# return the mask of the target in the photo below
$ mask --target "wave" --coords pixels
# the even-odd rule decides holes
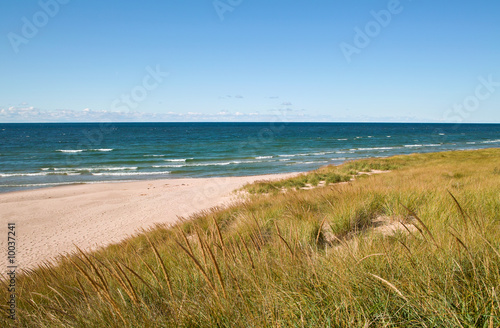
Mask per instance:
[[[93,168],[82,168],[77,170],[86,171],[93,171],[98,170],[106,171],[110,171],[129,170],[136,170],[139,168],[137,167],[97,167]]]
[[[77,153],[85,151],[86,150],[80,149],[76,150],[56,150],[57,152],[70,153]]]
[[[272,156],[259,156],[255,157],[255,159],[269,159],[274,157]]]
[[[92,173],[92,175],[97,176],[127,176],[146,175],[158,175],[169,174],[172,172],[168,171],[164,171],[160,172],[131,172],[103,173]]]
[[[166,159],[163,161],[172,162],[185,162],[189,160],[193,160],[195,158],[187,158],[183,159]]]
[[[340,138],[342,139],[336,139],[339,141],[346,141],[349,139],[345,138]]]
[[[388,150],[400,148],[402,147],[374,147],[372,148],[357,148],[357,150],[365,151],[374,150]]]
[[[27,176],[25,177],[34,176],[38,176],[59,175],[67,175],[65,176],[74,175],[81,175],[81,173],[80,172],[70,171],[62,171],[58,172],[48,172],[28,173],[0,173],[0,177],[20,177]]]
[[[67,170],[80,171],[112,171],[131,170],[136,170],[139,168],[137,167],[90,167],[88,168],[53,168],[54,171],[63,171]]]
[[[157,155],[156,155],[147,154],[142,156],[146,157],[164,157],[167,155]]]
[[[476,142],[468,142],[465,144],[476,144]]]
[[[52,186],[64,185],[77,184],[74,182],[59,182],[55,183],[48,183],[30,184],[0,184],[0,187],[33,187]]]
[[[109,152],[115,150],[113,149],[78,149],[74,150],[66,149],[60,149],[55,151],[58,151],[56,152],[69,153],[78,153],[87,151],[92,152]]]
[[[500,139],[495,139],[497,140],[490,140],[482,141],[481,143],[487,144],[490,143],[499,143],[500,141]]]
[[[154,168],[172,168],[191,167],[195,167],[216,166],[224,166],[236,164],[244,164],[257,163],[261,163],[265,161],[249,160],[245,160],[247,161],[235,161],[225,162],[203,163],[199,163],[181,164],[177,164],[155,165],[151,166]]]
[[[307,156],[310,154],[299,153],[297,154],[288,154],[278,155],[278,157],[290,157],[303,156]]]
[[[410,145],[405,145],[403,146],[407,148],[422,147],[439,147],[443,145],[441,144],[414,144]]]
[[[19,177],[42,176],[49,176],[53,175],[66,176],[72,176],[81,175],[85,172],[100,171],[124,171],[137,170],[139,167],[92,167],[90,168],[41,168],[42,172],[37,172],[29,173],[31,172],[23,173],[0,173],[0,177]],[[93,175],[98,175],[98,173],[90,173]],[[105,175],[105,173],[102,174]]]

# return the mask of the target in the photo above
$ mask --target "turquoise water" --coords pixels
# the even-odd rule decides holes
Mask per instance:
[[[104,181],[125,181],[143,179],[194,177],[236,176],[292,172],[311,170],[327,164],[337,164],[354,159],[370,157],[383,157],[400,154],[495,147],[500,147],[500,124],[424,124],[364,123],[108,123],[48,124],[0,124],[0,192],[4,192],[77,183],[94,183]]]

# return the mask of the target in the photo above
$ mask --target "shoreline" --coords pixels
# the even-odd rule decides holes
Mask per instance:
[[[216,179],[237,178],[241,178],[257,176],[272,176],[277,175],[298,174],[303,173],[309,171],[296,171],[294,172],[289,172],[271,173],[251,175],[241,175],[231,176],[223,175],[219,176],[197,177],[189,177],[159,178],[119,180],[103,180],[85,181],[81,181],[58,183],[47,183],[51,185],[43,186],[29,187],[16,190],[4,191],[0,190],[0,196],[9,194],[51,189],[56,188],[88,185],[111,184],[134,183],[138,182],[157,181],[163,180],[168,181],[181,180],[204,179]]]
[[[177,222],[180,217],[187,217],[200,211],[216,206],[229,205],[237,199],[234,191],[249,183],[259,180],[281,179],[293,176],[302,172],[234,177],[165,179],[157,180],[141,180],[130,182],[104,182],[100,183],[65,185],[43,188],[0,193],[0,208],[5,224],[0,227],[0,234],[7,237],[7,223],[15,223],[17,252],[16,261],[19,269],[32,269],[46,261],[54,261],[59,255],[75,252],[76,246],[85,251],[94,250],[126,239],[158,224],[171,224]],[[6,249],[6,240],[1,239],[0,247]],[[8,260],[4,258],[1,263],[5,268]]]

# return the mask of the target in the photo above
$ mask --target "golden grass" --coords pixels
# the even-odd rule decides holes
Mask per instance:
[[[254,194],[245,202],[231,207],[203,212],[171,228],[159,226],[137,237],[91,254],[77,253],[55,266],[47,265],[18,277],[18,314],[20,327],[389,327],[498,327],[500,323],[500,303],[498,294],[500,279],[500,196],[500,149],[481,150],[421,154],[359,161],[324,168],[296,180],[283,181],[273,187],[289,189],[286,193],[268,192],[276,188],[249,186]],[[346,184],[333,184],[308,190],[296,188],[302,182],[338,175],[351,177],[370,170],[392,170],[388,173],[356,178]],[[407,230],[385,235],[375,233],[372,227],[379,216],[403,223]],[[11,324],[4,314],[0,320],[0,326]],[[0,295],[6,300],[6,289],[2,288]],[[6,313],[5,301],[0,307]]]

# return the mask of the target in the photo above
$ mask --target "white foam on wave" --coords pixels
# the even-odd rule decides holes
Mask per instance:
[[[278,157],[289,157],[304,156],[308,156],[308,154],[300,153],[296,154],[286,154],[278,155]]]
[[[255,159],[270,159],[274,157],[272,156],[259,156],[255,157]]]
[[[82,171],[112,171],[131,170],[136,170],[139,168],[137,167],[95,167],[91,168],[79,168],[75,170]]]
[[[146,175],[158,175],[169,174],[172,172],[168,171],[164,171],[160,172],[123,172],[103,173],[92,173],[92,175],[97,176],[127,176]]]
[[[405,145],[404,147],[410,148],[417,147],[423,147],[423,145],[421,144],[415,144],[411,145]]]
[[[149,154],[145,155],[142,156],[146,157],[164,157],[167,155],[152,155]]]
[[[92,167],[84,168],[86,167],[82,168],[53,168],[54,171],[66,171],[70,170],[75,171],[112,171],[131,170],[136,170],[139,168],[137,167]]]
[[[0,177],[22,177],[26,176],[27,177],[34,176],[38,176],[59,175],[81,175],[81,173],[74,171],[62,171],[58,172],[47,172],[27,173],[0,173]]]
[[[38,187],[49,186],[66,185],[75,184],[75,182],[60,182],[56,183],[48,183],[30,184],[1,184],[0,187]]]
[[[468,142],[465,144],[476,144],[476,142]]]
[[[186,158],[182,159],[166,159],[163,161],[172,162],[186,162],[188,160],[193,160],[193,158]]]
[[[487,144],[490,143],[499,143],[500,141],[500,139],[495,139],[497,140],[490,140],[482,141],[481,143]]]
[[[55,151],[58,151],[56,152],[69,153],[78,153],[87,151],[94,152],[109,152],[115,150],[113,149],[77,149],[73,150],[69,149],[60,149]]]
[[[77,149],[79,150],[56,150],[57,152],[70,153],[77,153],[85,151],[81,149]]]
[[[340,138],[342,139],[336,139],[339,141],[346,141],[349,139],[345,138]]]
[[[256,163],[269,162],[273,162],[275,161],[270,161],[254,160],[244,160],[242,161],[233,161],[230,163],[235,164],[243,164]]]
[[[357,148],[357,150],[365,151],[374,150],[389,150],[399,148],[401,147],[373,147],[371,148]]]
[[[49,174],[50,173],[45,173],[41,172],[39,173],[0,173],[0,177],[12,177],[29,176],[45,176]]]
[[[155,165],[151,167],[158,168],[172,168],[191,167],[196,167],[217,166],[224,166],[236,164],[260,163],[265,161],[251,160],[248,160],[244,161],[237,161],[223,162],[203,163],[199,163],[177,164]]]

